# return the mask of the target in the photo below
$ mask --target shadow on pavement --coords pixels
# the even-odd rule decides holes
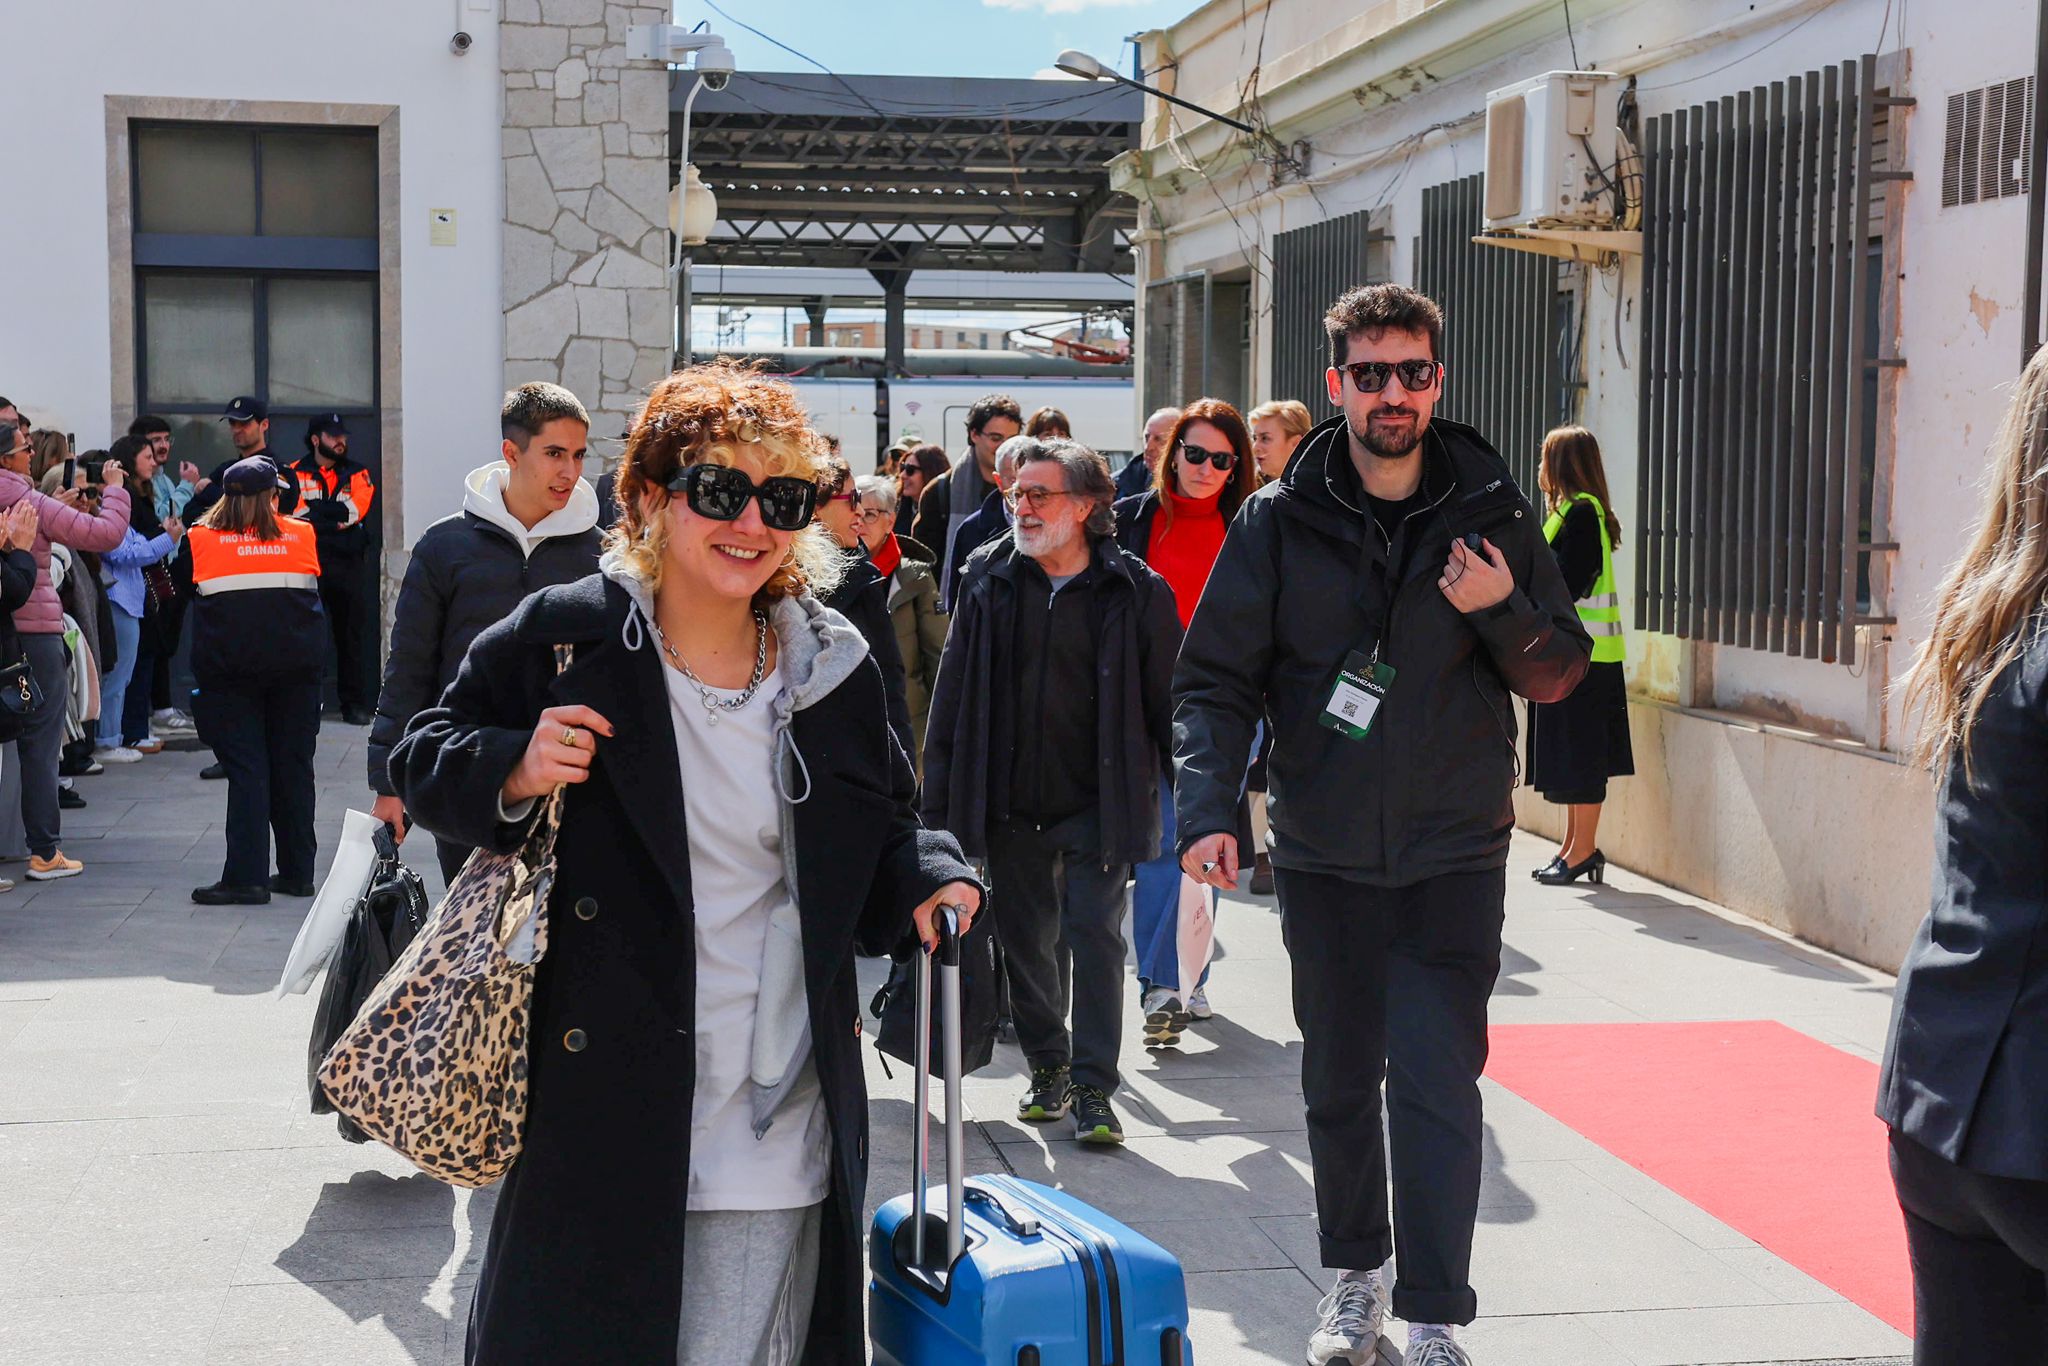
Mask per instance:
[[[1669,943],[1690,945],[1708,953],[1756,964],[1796,976],[1849,984],[1866,982],[1867,975],[1790,941],[1727,920],[1688,904],[1660,895],[1599,887],[1579,896],[1580,903],[1634,923],[1646,934]]]
[[[454,1189],[421,1173],[399,1178],[378,1171],[362,1171],[341,1182],[325,1182],[297,1240],[279,1253],[273,1265],[293,1280],[314,1290],[359,1325],[376,1319],[415,1362],[439,1364],[466,1333],[469,1294],[486,1245],[496,1192],[479,1190],[460,1202]],[[459,1265],[453,1265],[459,1247],[463,1254]]]

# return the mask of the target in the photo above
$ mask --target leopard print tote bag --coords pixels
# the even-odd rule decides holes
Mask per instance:
[[[564,788],[558,787],[546,797],[522,847],[506,855],[479,849],[471,856],[412,943],[370,993],[353,1021],[328,1051],[318,1071],[319,1083],[337,1111],[428,1174],[449,1184],[479,1188],[501,1179],[520,1153],[527,1107],[529,1022],[535,968],[547,949],[546,911],[555,873],[555,852]],[[532,961],[522,962],[508,951],[531,921]],[[557,647],[557,672],[569,663],[569,647]]]

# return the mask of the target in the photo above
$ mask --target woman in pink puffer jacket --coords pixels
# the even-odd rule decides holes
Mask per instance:
[[[9,424],[0,424],[0,442],[14,441],[0,456],[0,511],[24,499],[34,500],[41,520],[32,551],[37,568],[35,586],[28,602],[13,614],[13,622],[43,701],[27,718],[17,746],[22,782],[22,812],[30,854],[28,878],[39,881],[75,876],[84,866],[64,856],[59,847],[58,767],[69,682],[62,611],[49,571],[51,542],[102,553],[122,544],[129,522],[130,505],[122,466],[110,460],[103,468],[105,485],[98,510],[41,494],[29,482],[30,449],[25,436]]]

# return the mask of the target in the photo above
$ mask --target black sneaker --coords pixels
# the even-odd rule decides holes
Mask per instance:
[[[204,780],[224,780],[227,776],[224,765],[218,762],[203,767],[198,776]]]
[[[68,787],[60,787],[58,791],[58,800],[60,809],[67,810],[85,809],[89,803],[84,797]]]
[[[1117,1145],[1124,1143],[1124,1134],[1106,1092],[1100,1088],[1084,1084],[1072,1086],[1072,1110],[1077,1138],[1084,1144]]]
[[[1070,1110],[1074,1092],[1068,1068],[1063,1066],[1033,1068],[1029,1090],[1019,1101],[1017,1113],[1020,1120],[1039,1123],[1055,1121],[1066,1116]]]

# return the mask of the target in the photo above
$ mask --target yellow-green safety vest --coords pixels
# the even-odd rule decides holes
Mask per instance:
[[[1582,500],[1592,505],[1601,545],[1601,569],[1588,594],[1577,601],[1576,609],[1582,624],[1592,638],[1591,662],[1621,663],[1625,659],[1619,599],[1614,576],[1612,547],[1605,510],[1598,498],[1590,493],[1579,493],[1549,514],[1543,526],[1545,542],[1554,542],[1572,502]]]

